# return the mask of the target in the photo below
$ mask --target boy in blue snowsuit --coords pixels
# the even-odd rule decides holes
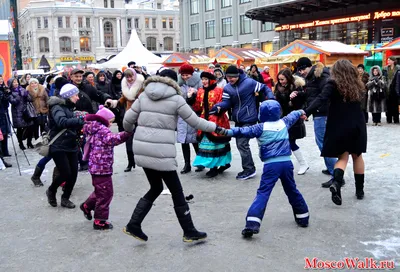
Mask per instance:
[[[260,123],[249,127],[237,127],[221,132],[224,134],[235,137],[257,138],[259,145],[259,155],[264,164],[263,172],[259,188],[256,196],[246,216],[246,226],[242,233],[243,237],[251,237],[259,232],[260,227],[270,195],[278,179],[281,179],[282,185],[285,192],[292,207],[296,223],[302,227],[308,227],[309,218],[308,207],[301,193],[297,190],[293,174],[293,165],[290,158],[291,154],[288,131],[291,126],[305,113],[303,110],[294,111],[280,120],[281,108],[279,103],[274,100],[263,101],[260,107],[259,114]]]

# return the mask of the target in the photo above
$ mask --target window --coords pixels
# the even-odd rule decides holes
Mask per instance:
[[[162,4],[161,3],[157,3],[157,9],[162,9]]]
[[[251,0],[239,0],[239,4],[247,3],[251,2]]]
[[[139,18],[135,18],[135,28],[138,29],[139,29]]]
[[[205,11],[210,11],[215,9],[215,0],[205,0]]]
[[[228,17],[230,18],[223,18],[222,21],[222,36],[224,37],[228,36],[232,36],[232,17]]]
[[[275,23],[269,22],[263,22],[265,23],[261,23],[261,32],[272,31],[275,29]]]
[[[114,47],[113,27],[111,23],[112,22],[105,22],[104,25],[104,46],[107,47]]]
[[[49,39],[45,37],[41,37],[43,38],[39,38],[39,44],[40,52],[49,52]]]
[[[173,22],[173,18],[170,18],[169,21],[169,28],[172,29],[173,29],[173,24],[174,26]]]
[[[149,18],[145,18],[145,28],[148,29],[149,27]]]
[[[195,24],[191,24],[191,39],[192,41],[199,40],[199,24],[197,23]]]
[[[107,8],[108,6],[108,0],[104,0],[104,8]]]
[[[132,28],[132,20],[133,19],[129,18],[127,20],[127,28],[130,29]]]
[[[206,30],[206,39],[215,38],[215,20],[211,20],[213,21],[209,21],[205,22]]]
[[[37,17],[37,28],[40,29],[41,27],[41,17]]]
[[[156,51],[157,49],[156,38],[152,37],[147,37],[146,41],[147,49],[151,51]]]
[[[90,38],[86,37],[81,37],[80,40],[80,51],[83,52],[90,52],[91,50],[90,42]]]
[[[232,5],[232,0],[222,0],[221,4],[222,8],[227,7],[233,6]]]
[[[240,15],[240,34],[250,34],[252,32],[251,27],[251,19],[247,17],[244,15]]]
[[[59,39],[60,47],[60,52],[71,52],[71,39],[68,37],[62,37]]]
[[[79,28],[83,28],[83,18],[82,17],[78,17],[78,26]]]
[[[162,28],[165,29],[167,28],[167,23],[165,17],[162,21]]]
[[[110,4],[111,8],[114,8],[114,0],[110,0]]]
[[[180,50],[180,45],[178,42],[176,45],[176,52],[179,52]]]
[[[198,14],[199,12],[199,0],[191,0],[190,3],[190,14]]]
[[[70,28],[70,17],[69,17],[64,18],[66,19],[66,28]]]
[[[58,28],[63,28],[63,17],[59,16],[61,17],[58,17]]]
[[[156,18],[152,18],[152,28],[155,29],[157,28],[157,23]]]
[[[164,50],[167,51],[173,51],[173,38],[169,37],[165,37],[163,43],[164,41]]]
[[[90,28],[91,27],[90,18],[86,18],[86,28]]]
[[[43,25],[46,30],[48,27],[48,17],[44,17],[44,24]]]

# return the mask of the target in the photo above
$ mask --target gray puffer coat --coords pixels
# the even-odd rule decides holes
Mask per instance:
[[[217,124],[205,120],[197,116],[181,95],[180,86],[170,78],[155,76],[147,79],[144,84],[144,91],[136,100],[130,109],[126,112],[123,123],[124,129],[129,132],[132,132],[137,122],[137,127],[134,135],[133,148],[137,165],[142,167],[160,171],[175,171],[178,165],[176,159],[176,147],[175,149],[176,137],[175,132],[177,125],[177,120],[179,116],[192,127],[207,132],[214,132]]]

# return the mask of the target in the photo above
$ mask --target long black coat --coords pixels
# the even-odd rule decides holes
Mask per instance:
[[[11,132],[10,125],[10,119],[8,118],[9,98],[10,92],[9,94],[8,89],[5,84],[1,84],[3,85],[0,85],[0,128],[3,134],[8,134]]]
[[[99,109],[95,109],[92,102],[96,102],[100,104],[104,104],[107,99],[111,98],[107,93],[103,93],[99,91],[94,87],[88,84],[83,83],[78,86],[79,90],[79,99],[76,104],[76,109],[80,111],[84,111],[90,113],[90,114],[94,114]]]
[[[340,93],[335,82],[333,80],[329,80],[323,89],[323,91],[306,110],[307,117],[317,110],[321,105],[325,105],[329,100],[330,102],[329,111],[327,121],[323,147],[321,154],[322,157],[337,157],[345,152],[359,155],[366,152],[367,144],[367,133],[365,119],[360,102],[344,102],[344,98]]]
[[[11,95],[9,95],[9,102],[10,102],[12,106],[11,110],[12,114],[12,123],[14,128],[24,128],[30,126],[34,124],[33,121],[26,122],[23,117],[23,113],[25,110],[27,106],[27,101],[32,102],[32,98],[26,90],[20,86],[16,89],[12,90]]]
[[[306,80],[306,84],[304,88],[307,95],[307,104],[310,106],[322,91],[325,85],[329,78],[330,74],[328,69],[324,67],[323,63],[318,62],[313,66],[308,74],[305,79]],[[328,112],[329,100],[327,104],[321,104],[318,109],[313,112],[313,117],[327,116]]]

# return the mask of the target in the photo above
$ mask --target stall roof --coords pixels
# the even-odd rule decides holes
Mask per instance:
[[[205,63],[210,63],[211,61],[210,57],[206,55],[191,53],[174,53],[168,57],[163,63],[164,64],[179,64],[188,63],[192,64]]]
[[[276,52],[274,56],[282,55],[301,54],[325,54],[329,56],[333,54],[350,54],[367,55],[368,52],[361,50],[350,45],[347,45],[343,43],[335,41],[325,41],[303,40],[296,40]]]
[[[394,50],[400,50],[400,38],[399,38],[378,49],[375,50],[377,51]]]
[[[224,59],[235,59],[243,61],[254,61],[261,58],[266,58],[270,56],[270,55],[257,48],[222,48],[222,49],[218,51],[215,57],[217,60]]]

